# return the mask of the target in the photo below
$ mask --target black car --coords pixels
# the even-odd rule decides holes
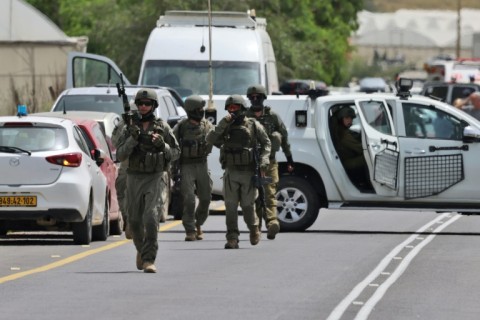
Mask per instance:
[[[472,93],[476,91],[480,91],[480,85],[473,83],[458,83],[436,82],[428,82],[424,84],[424,85],[422,90],[420,94],[426,96],[445,102],[453,106],[455,100],[459,98],[463,99],[467,97]]]

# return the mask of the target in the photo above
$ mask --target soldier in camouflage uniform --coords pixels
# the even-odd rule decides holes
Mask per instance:
[[[268,166],[271,146],[270,141],[263,127],[255,119],[245,117],[246,107],[245,101],[241,95],[232,95],[225,101],[225,109],[229,112],[207,136],[207,142],[220,147],[221,154],[220,159],[222,166],[225,170],[223,178],[224,198],[226,209],[226,224],[227,228],[225,249],[238,249],[239,232],[238,225],[238,204],[242,209],[243,217],[250,233],[250,243],[255,246],[260,240],[260,233],[258,227],[258,219],[255,213],[255,200],[257,193],[252,177],[255,175],[254,148],[258,144],[260,167],[263,175]]]
[[[181,152],[179,160],[181,180],[180,192],[183,198],[183,208],[182,221],[186,234],[185,241],[203,240],[203,232],[201,228],[208,216],[212,189],[213,184],[208,167],[207,161],[207,157],[211,152],[212,148],[212,144],[206,142],[206,136],[214,127],[210,122],[204,118],[205,110],[204,112],[205,101],[199,96],[193,95],[186,98],[185,103],[185,108],[188,118],[182,120],[174,127],[173,131],[176,138],[179,143]],[[198,198],[198,205],[195,211],[195,192]]]
[[[273,240],[280,229],[279,222],[277,216],[277,205],[275,197],[279,180],[278,165],[275,156],[276,153],[281,147],[287,159],[287,172],[293,172],[294,166],[290,145],[288,139],[288,132],[283,122],[277,114],[268,106],[264,106],[264,101],[267,97],[265,88],[261,85],[255,85],[247,88],[247,96],[251,103],[251,106],[245,116],[254,118],[262,124],[271,142],[272,146],[269,158],[270,162],[265,174],[272,178],[272,182],[264,186],[265,192],[265,196],[266,208],[262,208],[259,199],[257,199],[256,206],[256,212],[259,219],[259,226],[261,230],[262,218],[264,218],[267,229],[267,238]]]
[[[158,105],[157,95],[153,89],[143,88],[137,92],[135,100],[138,110],[137,116],[126,120],[126,125],[123,130],[118,143],[117,157],[120,162],[128,159],[127,178],[127,197],[126,208],[133,241],[137,251],[136,264],[138,269],[148,273],[156,273],[155,261],[158,248],[158,235],[159,219],[156,207],[161,189],[169,186],[160,183],[164,171],[168,170],[169,162],[177,160],[180,152],[178,144],[169,125],[164,121],[155,117],[154,110]]]
[[[117,194],[117,198],[122,217],[125,234],[126,239],[132,239],[132,236],[130,228],[128,224],[128,219],[126,207],[126,185],[127,177],[128,159],[121,162],[119,166],[118,173],[115,183]],[[168,188],[162,188],[161,193],[158,198],[157,209],[159,216],[159,222],[165,222],[168,211],[168,196],[169,192]],[[117,149],[125,124],[123,120],[121,120],[114,129],[112,135],[112,143]],[[162,175],[162,180],[158,182],[161,184],[169,185],[168,181],[169,177],[168,173],[165,170]]]
[[[360,191],[365,192],[373,191],[373,187],[370,182],[369,173],[363,150],[360,134],[350,129],[353,123],[353,119],[356,118],[355,110],[348,106],[340,109],[336,114],[337,122],[336,131],[334,133],[338,155],[344,167],[349,178],[352,182]]]

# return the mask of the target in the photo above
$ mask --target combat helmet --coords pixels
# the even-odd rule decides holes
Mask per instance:
[[[339,120],[344,118],[345,117],[357,118],[356,117],[355,111],[353,108],[349,107],[344,107],[338,111],[337,116],[337,117]]]
[[[240,105],[242,110],[246,110],[246,104],[244,98],[240,95],[235,94],[228,97],[225,102],[225,110],[227,110],[227,107],[232,104]]]
[[[152,89],[148,88],[142,88],[136,93],[135,100],[135,104],[138,105],[138,102],[143,99],[149,99],[153,101],[154,101],[152,110],[158,107],[158,100],[156,92]]]
[[[204,99],[201,97],[197,95],[190,95],[192,96],[188,96],[185,101],[184,106],[186,112],[193,111],[197,109],[201,109],[206,106],[204,105],[206,104]]]
[[[247,89],[247,96],[249,99],[251,95],[254,94],[258,94],[263,95],[263,98],[266,99],[267,97],[266,90],[264,86],[259,84],[251,86]]]

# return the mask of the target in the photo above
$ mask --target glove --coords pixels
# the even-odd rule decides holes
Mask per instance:
[[[160,135],[158,135],[158,138],[154,140],[152,138],[152,142],[153,144],[159,151],[163,151],[165,148],[165,143],[163,137]]]
[[[128,130],[132,138],[137,141],[140,135],[140,128],[136,125],[132,125],[128,127]]]
[[[294,162],[292,156],[288,156],[287,159],[287,166],[291,166],[292,170],[290,171],[293,171],[294,167]]]

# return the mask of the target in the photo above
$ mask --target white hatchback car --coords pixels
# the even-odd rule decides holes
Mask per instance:
[[[30,116],[8,116],[0,118],[0,167],[2,171],[0,182],[0,235],[6,235],[8,231],[23,230],[38,230],[73,231],[74,242],[78,244],[89,244],[91,240],[102,240],[102,236],[97,237],[108,212],[106,191],[107,181],[100,168],[106,154],[100,149],[89,150],[78,125],[67,119]]]

